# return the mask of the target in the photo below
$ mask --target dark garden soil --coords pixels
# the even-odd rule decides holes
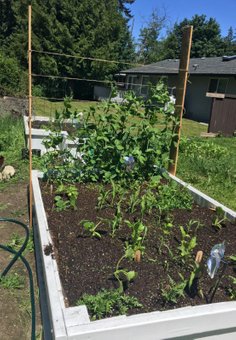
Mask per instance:
[[[205,304],[210,296],[210,289],[215,283],[222,269],[222,265],[215,278],[211,279],[207,273],[205,264],[213,246],[225,240],[225,259],[232,255],[236,255],[236,226],[227,221],[219,230],[211,225],[215,215],[214,211],[194,205],[191,211],[176,209],[171,212],[174,220],[172,232],[167,241],[161,244],[162,224],[157,217],[157,213],[153,212],[151,216],[145,215],[144,222],[149,227],[144,244],[145,250],[140,263],[127,260],[122,261],[121,266],[129,270],[135,270],[138,274],[137,278],[126,287],[125,293],[136,297],[143,304],[143,308],[130,310],[129,314],[176,308],[191,305]],[[117,262],[124,253],[125,241],[129,241],[130,230],[125,224],[118,230],[115,237],[111,239],[109,226],[103,221],[98,228],[102,235],[101,239],[89,236],[82,227],[81,220],[88,220],[97,223],[102,219],[113,219],[115,209],[110,207],[100,210],[96,209],[98,192],[96,185],[78,184],[77,210],[70,209],[62,212],[56,212],[54,208],[54,193],[50,194],[50,186],[45,183],[41,182],[44,203],[53,240],[53,249],[50,244],[46,249],[48,256],[55,256],[58,261],[60,275],[66,299],[68,306],[74,306],[83,293],[95,294],[103,288],[110,289],[117,288],[118,284],[113,275]],[[198,221],[203,225],[196,229],[197,223],[193,223],[191,234],[197,233],[197,244],[192,255],[193,261],[198,250],[202,250],[204,267],[203,274],[193,287],[190,292],[186,289],[184,296],[179,298],[177,304],[170,303],[163,300],[162,291],[170,288],[168,274],[175,282],[180,282],[179,272],[186,278],[190,277],[191,270],[187,264],[183,264],[178,254],[181,236],[179,226],[187,226],[190,221]],[[227,266],[225,274],[216,292],[213,302],[229,301],[230,297],[228,292],[231,282],[228,276],[235,276],[236,268],[232,263]],[[134,221],[140,217],[140,213],[136,211],[133,215],[124,214],[123,219]],[[173,257],[169,255],[168,246],[173,253]],[[204,295],[199,294],[200,289]]]

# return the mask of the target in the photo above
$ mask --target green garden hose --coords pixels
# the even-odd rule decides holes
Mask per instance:
[[[13,259],[12,259],[0,275],[0,279],[1,281],[1,277],[6,276],[9,271],[14,264],[18,259],[21,259],[27,270],[29,278],[30,290],[31,312],[31,340],[35,340],[36,339],[35,334],[35,306],[34,291],[33,278],[32,271],[28,262],[22,254],[26,247],[29,239],[29,228],[24,224],[23,223],[13,219],[7,218],[0,218],[0,222],[8,222],[16,224],[24,228],[25,232],[25,239],[19,251],[16,251],[11,248],[4,245],[0,244],[0,248],[4,250],[9,252],[14,255]]]

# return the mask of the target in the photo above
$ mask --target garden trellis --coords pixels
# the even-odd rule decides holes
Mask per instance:
[[[87,60],[106,63],[125,65],[141,66],[141,64],[115,60],[110,60],[99,58],[94,58],[86,56],[72,55],[50,51],[34,50],[31,45],[32,29],[32,8],[29,4],[28,11],[28,73],[29,91],[28,95],[29,105],[28,103],[29,111],[29,118],[28,122],[29,126],[29,170],[30,174],[29,193],[29,224],[32,228],[32,202],[33,198],[32,193],[32,102],[33,98],[32,93],[32,77],[38,77],[45,78],[69,80],[82,81],[94,83],[99,83],[109,85],[119,85],[120,83],[115,81],[95,79],[63,76],[44,74],[40,74],[32,73],[32,53],[35,53],[47,55],[51,55],[82,60]],[[173,139],[171,148],[170,157],[172,162],[170,165],[169,170],[172,174],[176,174],[176,170],[178,155],[178,151],[180,136],[183,110],[187,79],[191,44],[192,34],[192,26],[186,26],[184,30],[182,45],[182,51],[179,69],[170,69],[175,71],[179,71],[179,84],[177,88],[177,103],[175,111],[175,115],[179,118],[179,123],[172,128],[176,133],[176,137]],[[126,85],[149,87],[150,85],[137,84],[131,83],[126,83]],[[162,69],[162,67],[158,67],[156,68]]]

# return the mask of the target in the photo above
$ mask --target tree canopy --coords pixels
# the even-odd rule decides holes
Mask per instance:
[[[51,0],[32,0],[32,50],[57,52],[72,55],[76,55],[94,58],[129,61],[134,55],[134,49],[130,32],[127,17],[131,14],[125,4],[132,4],[135,0],[112,0],[108,1],[104,0],[67,0],[63,1]],[[0,44],[2,47],[2,52],[18,60],[23,69],[27,67],[27,41],[28,19],[27,17],[29,1],[25,0],[18,1],[14,0],[9,2],[2,2],[1,17],[2,25],[0,31]],[[83,59],[69,58],[37,53],[33,52],[33,72],[43,74],[47,74],[82,78],[103,79],[110,76],[119,70],[123,66],[115,63],[105,63]],[[61,83],[56,80],[57,86],[61,88]],[[37,82],[41,82],[38,78]]]
[[[161,31],[165,25],[166,19],[166,14],[160,15],[156,9],[151,14],[150,18],[146,26],[140,29],[138,49],[137,53],[139,62],[142,62],[146,64],[154,62],[161,58],[162,54],[162,42],[160,39],[160,35]]]
[[[164,58],[178,58],[180,54],[182,31],[183,27],[187,25],[193,25],[194,28],[193,33],[191,53],[191,57],[204,57],[221,56],[231,49],[233,45],[233,40],[228,41],[228,47],[225,41],[221,34],[220,26],[214,18],[207,19],[206,15],[194,15],[191,20],[186,18],[178,24],[176,23],[173,28],[168,35],[164,43]]]

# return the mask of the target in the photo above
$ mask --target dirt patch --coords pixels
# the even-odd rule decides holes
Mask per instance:
[[[31,313],[29,291],[29,286],[27,273],[21,261],[17,261],[9,272],[11,275],[16,273],[23,278],[23,288],[15,289],[4,288],[0,286],[0,321],[1,319],[0,336],[0,340],[9,340],[30,339],[31,329]],[[0,217],[12,218],[27,224],[28,220],[27,193],[27,183],[18,183],[13,185],[9,183],[6,189],[0,191]],[[14,242],[18,243],[18,239],[24,237],[25,233],[23,229],[13,223],[1,222],[0,224],[1,244],[14,244]],[[40,314],[37,296],[37,281],[35,271],[34,253],[31,251],[26,251],[25,255],[30,264],[31,267],[34,274],[35,292],[36,304],[36,316],[37,334],[40,334]],[[11,258],[10,254],[0,249],[0,271],[2,271],[9,262]]]
[[[77,210],[70,209],[62,212],[56,212],[54,205],[54,194],[50,194],[50,188],[45,183],[41,183],[44,203],[53,240],[55,253],[59,266],[60,275],[66,298],[72,307],[84,293],[95,294],[103,288],[113,289],[118,287],[118,283],[113,274],[115,270],[117,262],[124,253],[125,243],[130,241],[131,230],[123,222],[113,239],[110,235],[111,230],[106,221],[113,218],[115,213],[115,208],[108,207],[98,210],[97,206],[98,190],[96,185],[88,185],[82,184],[78,185],[78,191]],[[203,274],[199,282],[198,290],[187,292],[179,298],[177,304],[167,303],[163,298],[163,291],[168,291],[170,287],[169,275],[176,283],[180,282],[180,274],[186,278],[190,277],[191,269],[188,265],[189,261],[184,264],[179,256],[181,240],[180,226],[186,227],[191,222],[190,236],[197,235],[197,245],[191,255],[193,261],[198,250],[203,250],[203,263],[205,264],[211,250],[214,245],[225,241],[226,255],[234,255],[236,247],[236,226],[227,221],[221,229],[212,228],[212,223],[216,213],[211,210],[194,205],[192,210],[175,209],[171,213],[173,220],[170,234],[162,241],[164,220],[159,221],[155,212],[150,215],[145,215],[144,222],[148,229],[146,238],[144,242],[145,250],[140,263],[123,259],[121,268],[137,271],[138,276],[134,281],[126,285],[125,292],[130,295],[134,296],[143,304],[143,308],[136,310],[131,310],[130,314],[138,312],[148,312],[192,305],[204,304],[210,295],[209,289],[215,282],[208,275],[203,267]],[[229,284],[228,275],[235,276],[235,266],[229,265],[217,291],[213,302],[227,301],[231,300],[227,291]],[[97,223],[102,220],[97,230],[101,234],[101,238],[91,237],[82,226],[81,220],[88,220]],[[126,212],[122,220],[138,221],[141,212],[137,211],[131,215]],[[198,295],[199,289],[206,295]],[[122,211],[127,211],[126,206]]]
[[[6,97],[0,97],[0,115],[8,113],[19,117],[19,116],[28,115],[28,100],[25,98],[10,97],[4,96]]]

